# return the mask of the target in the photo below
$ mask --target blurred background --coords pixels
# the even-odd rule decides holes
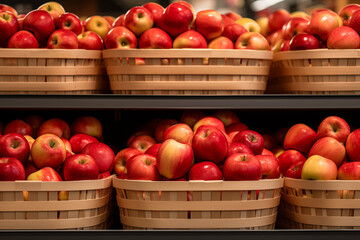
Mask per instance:
[[[276,9],[283,8],[290,12],[299,11],[303,11],[309,13],[314,9],[323,8],[327,8],[337,12],[345,5],[351,3],[360,3],[360,0],[355,1],[347,0],[188,0],[186,1],[192,4],[196,12],[205,9],[215,9],[222,13],[230,12],[235,12],[244,17],[256,18],[267,15]],[[116,17],[121,15],[134,6],[142,5],[151,1],[141,0],[75,0],[58,0],[57,2],[61,3],[67,12],[72,12],[83,18],[93,15],[110,16]],[[1,3],[9,5],[15,8],[19,14],[26,13],[49,1],[37,0],[2,0]],[[175,1],[167,0],[152,0],[152,1],[160,4],[164,7]]]

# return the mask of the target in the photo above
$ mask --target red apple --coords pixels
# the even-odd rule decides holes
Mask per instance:
[[[248,130],[249,129],[248,126],[243,123],[239,123],[241,122],[237,123],[234,123],[226,127],[226,133],[229,134],[233,132],[240,132],[244,130]]]
[[[54,32],[55,28],[55,24],[53,19],[52,17],[47,11],[43,10],[34,10],[30,12],[24,17],[23,26],[23,30],[26,30],[34,34],[35,38],[36,37],[40,44],[46,44],[47,41],[50,35]]]
[[[305,33],[310,20],[308,18],[302,17],[292,17],[282,28],[282,38],[285,40],[289,40],[294,36],[299,33]]]
[[[342,118],[337,116],[329,116],[324,119],[320,124],[317,131],[317,138],[319,139],[325,137],[332,137],[339,141],[343,143],[345,143],[345,142],[347,138],[350,133],[350,127],[346,121]]]
[[[154,27],[160,27],[160,23],[162,15],[163,15],[164,9],[160,4],[153,2],[149,2],[145,4],[144,3],[143,7],[150,11],[153,17]]]
[[[229,138],[228,140],[229,144],[231,144],[234,137],[238,132],[239,134],[239,131],[233,131],[228,134],[226,133]]]
[[[283,174],[293,165],[298,162],[305,162],[306,159],[303,154],[296,150],[287,150],[285,151],[284,151],[279,155],[277,157],[279,164],[281,173]]]
[[[47,2],[38,7],[39,10],[44,10],[48,12],[52,17],[55,21],[60,17],[58,16],[60,16],[65,13],[65,11],[63,7],[60,3],[56,2]]]
[[[289,51],[290,49],[290,41],[292,40],[284,40],[281,44],[279,51]]]
[[[115,27],[108,32],[104,41],[104,45],[106,49],[113,49],[132,48],[136,48],[137,46],[137,39],[134,33],[128,29],[124,27],[120,26],[121,27]]]
[[[32,146],[31,150],[31,154],[33,162],[37,168],[50,167],[55,169],[61,165],[64,161],[66,157],[66,148],[64,143],[61,138],[53,134],[43,134],[35,139],[35,141]]]
[[[259,33],[255,32],[247,32],[242,34],[241,34],[235,43],[235,49],[245,49],[264,50],[269,50],[270,46],[266,38]]]
[[[62,119],[56,118],[52,118],[43,122],[40,126],[38,130],[37,135],[38,137],[44,134],[49,134],[47,133],[53,134],[61,138],[69,139],[70,137],[70,128],[68,124]]]
[[[157,153],[162,143],[157,143],[153,145],[149,148],[147,150],[145,153],[146,154],[148,154],[156,157],[157,155]]]
[[[17,18],[11,13],[7,11],[1,10],[0,11],[0,47],[6,47],[8,44],[9,39],[19,30],[19,24]]]
[[[163,140],[163,136],[165,131],[171,126],[178,123],[178,120],[174,119],[161,119],[157,124],[154,131],[154,136],[157,142],[162,142]]]
[[[282,28],[284,24],[285,24],[289,21],[291,17],[289,12],[287,10],[283,9],[278,9],[270,14],[268,17],[268,22],[269,30],[270,32],[274,32]]]
[[[193,151],[190,145],[177,142],[178,141],[171,139],[167,139],[160,147],[157,156],[157,167],[161,175],[169,179],[176,179],[184,176],[189,170],[193,163],[194,159]]]
[[[279,155],[285,151],[281,146],[279,146],[272,151],[276,158],[277,156],[277,159]]]
[[[258,159],[261,164],[262,170],[262,179],[272,179],[279,178],[280,176],[280,169],[279,164],[276,158],[272,156],[268,155],[256,155],[255,157]]]
[[[135,137],[143,135],[147,135],[151,137],[152,137],[152,131],[148,130],[141,130],[136,132],[135,132],[127,139],[127,143],[126,146],[129,147],[130,145],[130,144]]]
[[[359,34],[360,34],[360,10],[356,10],[358,11],[355,11],[352,15],[351,19],[348,25],[348,26],[352,28]]]
[[[97,118],[93,116],[82,116],[76,118],[71,125],[71,133],[74,135],[80,133],[82,133],[87,134],[96,138],[99,140],[102,138],[103,134],[103,129],[101,121]]]
[[[312,34],[304,33],[299,33],[292,38],[289,43],[289,49],[292,50],[301,50],[314,49],[318,49],[320,46],[319,40],[314,36]]]
[[[254,155],[252,150],[247,146],[244,144],[240,142],[234,142],[229,145],[227,154],[227,158],[236,153],[243,153],[250,154]]]
[[[193,130],[195,134],[197,130],[200,126],[205,125],[209,125],[217,128],[223,132],[225,132],[225,127],[222,121],[219,119],[215,117],[211,116],[208,116],[201,119],[195,123],[193,129]]]
[[[338,171],[337,176],[338,180],[360,180],[360,162],[349,162],[341,165],[338,169]]]
[[[261,154],[259,155],[265,155],[272,156],[277,159],[277,158],[273,152],[265,148],[264,148]]]
[[[135,6],[128,10],[125,15],[124,20],[124,26],[131,30],[138,37],[147,30],[153,27],[154,22],[152,14],[149,10],[144,7],[140,6]]]
[[[77,36],[78,40],[78,47],[79,49],[96,50],[102,50],[104,47],[103,41],[100,36],[96,33],[92,31],[87,31],[82,33]]]
[[[114,167],[114,163],[115,155],[112,149],[107,145],[103,143],[97,142],[99,143],[90,143],[85,146],[80,153],[90,155],[96,162],[99,168],[99,172],[101,173],[107,171],[112,172],[112,171]]]
[[[98,178],[99,179],[103,179],[107,178],[111,176],[111,173],[109,171],[105,171],[107,172],[99,173]]]
[[[69,141],[71,146],[72,152],[77,153],[75,154],[80,153],[85,146],[90,143],[95,143],[99,142],[97,138],[94,137],[87,134],[81,133],[79,133],[72,136]]]
[[[4,4],[0,4],[0,11],[7,11],[11,13],[16,17],[18,17],[18,14],[16,10],[12,7],[8,5]]]
[[[337,176],[337,167],[335,163],[331,160],[318,155],[313,155],[306,160],[303,166],[301,175],[301,179],[310,180],[336,180]]]
[[[360,9],[360,5],[358,4],[348,4],[339,10],[338,14],[342,20],[344,26],[349,26],[353,13]]]
[[[315,142],[313,146],[311,148],[309,152],[309,157],[313,155],[319,155],[323,157],[327,158],[331,160],[339,167],[343,162],[345,160],[346,152],[345,146],[342,143],[331,137],[323,137]]]
[[[360,37],[358,33],[352,28],[347,26],[342,26],[333,30],[329,35],[327,41],[327,47],[330,49],[358,49],[360,46]]]
[[[47,44],[47,48],[52,49],[78,49],[78,41],[77,36],[73,31],[66,29],[58,29],[53,32],[49,37]]]
[[[8,181],[25,180],[25,170],[23,165],[18,159],[9,157],[1,157],[0,160],[0,181]]]
[[[76,154],[67,158],[64,164],[64,180],[68,181],[83,180],[89,180],[98,179],[99,172],[99,168],[96,161],[95,162],[94,158],[89,155],[83,154]]]
[[[191,24],[193,23],[194,15],[193,11],[189,7],[184,4],[176,2],[168,5],[165,9],[161,18],[160,23],[161,28],[170,34],[170,36],[175,37],[182,33],[187,31],[191,29]]]
[[[31,126],[33,130],[33,137],[37,136],[37,132],[40,126],[44,121],[44,118],[38,115],[28,115],[30,116],[26,116],[23,120]]]
[[[223,167],[223,171],[224,179],[232,181],[236,180],[257,180],[261,179],[262,175],[262,169],[261,164],[257,158],[253,155],[249,154],[238,153],[232,155],[225,160]]]
[[[191,167],[188,174],[189,178],[189,180],[201,180],[205,181],[214,180],[221,180],[223,179],[223,175],[221,171],[218,166],[214,163],[209,161],[204,161],[195,164]]]
[[[31,174],[27,177],[27,180],[36,181],[62,181],[62,179],[61,177],[53,168],[49,167],[44,167],[35,172]]]
[[[221,14],[224,25],[224,28],[227,26],[232,24],[236,22],[231,18],[223,14]]]
[[[199,33],[193,30],[189,30],[180,34],[174,39],[173,44],[173,48],[207,48],[207,42],[205,38]]]
[[[196,110],[191,109],[183,111],[183,112],[180,118],[180,122],[183,123],[187,123],[185,124],[189,125],[192,129],[193,127],[197,121],[198,121],[202,118],[206,116],[205,112],[204,112],[200,110]]]
[[[22,120],[20,119],[15,119],[5,125],[3,132],[4,135],[10,133],[18,133],[22,135],[28,135],[32,136],[33,134],[33,130],[31,126]]]
[[[316,133],[313,129],[306,125],[301,123],[292,126],[287,132],[285,136],[284,143],[284,149],[295,149],[303,153],[308,153],[311,147],[315,142],[317,138],[317,134]]]
[[[96,33],[104,40],[111,28],[111,26],[105,18],[101,16],[95,15],[94,15],[87,18],[84,23],[84,30],[87,31],[93,31]]]
[[[350,161],[356,162],[360,161],[360,129],[356,129],[348,135],[346,142],[346,150],[348,157],[352,160]]]
[[[127,161],[125,166],[127,170],[127,179],[134,180],[147,180],[158,181],[162,180],[162,179],[156,166],[157,162],[156,157],[151,155],[145,154],[140,154],[134,156]]]
[[[254,154],[257,155],[261,154],[264,148],[264,140],[262,136],[258,132],[250,130],[244,130],[235,135],[231,143],[240,142],[244,144],[251,149]]]
[[[238,117],[233,111],[229,110],[219,110],[215,112],[214,111],[213,116],[221,120],[226,128],[231,125],[237,123],[241,122],[240,121]]]
[[[264,148],[265,148],[271,151],[277,147],[277,141],[274,135],[269,133],[263,133],[262,136],[264,140]]]
[[[198,12],[197,12],[195,20],[195,30],[204,36],[207,41],[209,41],[220,36],[221,36],[222,33],[224,29],[224,25],[222,16],[218,11],[214,10],[202,10]]]
[[[224,36],[228,38],[233,42],[235,43],[239,36],[248,31],[245,27],[239,24],[235,23],[225,26],[223,31],[222,36]]]
[[[117,17],[114,21],[112,25],[112,28],[120,26],[124,26],[124,24],[125,14],[121,14],[121,15]]]
[[[319,36],[322,41],[326,42],[330,33],[335,29],[341,26],[342,26],[342,21],[340,17],[334,12],[330,10],[322,10],[324,11],[319,11],[313,14],[312,14],[307,30],[308,33]]]
[[[192,147],[194,152],[195,160],[196,162],[205,161],[209,161],[213,162],[217,164],[223,161],[227,155],[228,149],[228,142],[223,132],[215,127],[208,125],[201,125],[196,131],[192,140]]]
[[[27,161],[25,169],[25,179],[27,179],[29,175],[39,170],[39,168],[38,168],[34,165],[32,161]]]
[[[133,148],[126,148],[124,149],[123,149],[117,153],[114,159],[114,167],[115,173],[119,176],[123,176],[127,174],[127,170],[125,166],[127,161],[132,157],[143,153],[138,150]]]
[[[27,14],[20,14],[20,16],[19,14],[17,18],[19,25],[19,30],[23,30],[23,22],[26,15]]]
[[[284,175],[286,177],[290,178],[301,179],[301,174],[303,166],[305,162],[306,161],[299,161],[297,162],[296,162],[287,169]]]
[[[145,153],[149,148],[155,144],[156,144],[156,140],[152,137],[148,135],[139,135],[141,136],[137,136],[129,143],[129,147],[132,148],[136,149],[142,152],[143,153]]]
[[[194,134],[193,130],[186,124],[184,123],[177,123],[167,128],[164,133],[163,136],[162,142],[163,142],[168,139],[173,139],[179,142],[190,144],[192,143],[192,141]]]
[[[82,32],[82,25],[81,21],[78,16],[72,13],[62,13],[55,21],[55,25],[56,29],[67,29],[72,31],[77,35],[81,34]]]
[[[39,44],[37,40],[33,34],[27,31],[23,30],[17,32],[9,39],[8,44],[8,48],[39,48]]]
[[[28,160],[30,152],[30,147],[28,142],[23,135],[16,133],[11,133],[0,136],[0,156],[2,157],[6,157],[15,158],[17,159],[24,164]]]
[[[139,48],[144,49],[167,49],[172,48],[172,40],[170,36],[163,30],[158,28],[151,28],[147,30],[141,35],[141,36],[139,40]]]

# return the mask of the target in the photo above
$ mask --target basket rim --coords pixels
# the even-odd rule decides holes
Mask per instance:
[[[102,55],[102,50],[97,50],[75,49],[48,49],[44,48],[34,49],[27,49],[7,48],[0,49],[0,54],[1,58],[47,58],[45,59],[54,58],[59,59],[63,58],[70,59],[101,59]]]
[[[358,180],[311,180],[297,179],[284,177],[284,187],[289,187],[302,189],[313,190],[360,190],[360,181]]]
[[[324,48],[320,49],[299,50],[293,51],[284,51],[278,52],[274,54],[273,61],[277,61],[295,59],[319,59],[328,58],[332,59],[337,58],[360,58],[360,49],[331,49]]]

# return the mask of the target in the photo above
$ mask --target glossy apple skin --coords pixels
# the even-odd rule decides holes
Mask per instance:
[[[243,123],[242,123],[238,122],[240,123],[235,123],[230,125],[226,127],[226,133],[229,134],[232,132],[240,132],[244,130],[248,130],[249,129],[248,126]]]
[[[351,161],[356,162],[360,162],[360,129],[357,129],[352,132],[349,135],[346,141],[346,143],[345,145],[347,154]]]
[[[344,26],[349,26],[353,13],[360,9],[360,5],[358,4],[346,4],[338,13],[338,14],[342,20]]]
[[[59,29],[57,30],[56,30],[50,35],[47,43],[47,47],[50,49],[78,49],[78,41],[77,36],[73,31],[66,29]]]
[[[189,180],[202,180],[206,181],[213,180],[221,180],[223,179],[223,175],[221,171],[217,165],[215,163],[207,161],[203,161],[195,164],[191,167],[188,174]]]
[[[184,123],[177,123],[167,128],[164,133],[162,142],[163,142],[168,139],[173,139],[179,142],[190,144],[192,143],[192,141],[194,134],[193,130],[186,124]]]
[[[328,38],[327,41],[327,47],[330,49],[358,49],[360,46],[360,37],[358,33],[352,28],[347,26],[342,26],[335,29],[330,33]]]
[[[338,169],[338,174],[337,176],[338,180],[360,180],[360,162],[349,162],[341,165]]]
[[[72,152],[76,153],[80,153],[85,146],[90,143],[94,143],[99,142],[98,139],[87,134],[81,133],[79,133],[72,136],[69,141],[71,146]]]
[[[296,162],[287,169],[284,175],[284,177],[299,179],[301,179],[301,174],[303,166],[305,162],[306,161],[298,161],[300,162]]]
[[[233,111],[229,110],[219,110],[215,112],[212,115],[217,118],[221,120],[223,123],[225,127],[225,128],[231,125],[232,124],[239,123],[240,121],[238,117]]]
[[[182,123],[186,123],[187,125],[193,129],[193,127],[197,121],[198,121],[204,117],[206,116],[205,112],[204,112],[200,110],[184,110],[180,118],[180,122]]]
[[[146,135],[152,137],[153,137],[153,136],[152,132],[154,131],[148,130],[140,130],[136,132],[133,133],[133,135],[132,133],[130,137],[128,137],[126,145],[128,147],[130,147],[130,143],[132,142],[134,138],[142,135]]]
[[[68,12],[60,15],[55,21],[55,25],[56,29],[67,29],[72,31],[77,35],[81,34],[83,29],[81,21],[78,16],[72,13],[68,13]]]
[[[262,170],[262,179],[275,179],[280,177],[280,169],[279,164],[277,160],[274,156],[266,155],[256,155],[255,157],[258,159],[261,164]]]
[[[127,161],[125,166],[127,170],[127,179],[134,180],[147,180],[158,181],[162,180],[162,179],[156,166],[156,157],[151,155],[145,154],[140,154],[134,156]]]
[[[290,149],[291,150],[286,150],[284,151],[279,155],[277,157],[279,164],[280,170],[282,174],[286,174],[284,173],[293,165],[298,162],[305,162],[306,160],[305,156],[303,154],[296,150]]]
[[[27,177],[27,180],[44,181],[61,181],[63,180],[61,177],[53,168],[49,167],[44,167],[35,172],[31,174]]]
[[[7,11],[1,10],[0,11],[0,47],[6,47],[8,44],[8,42],[12,35],[14,35],[19,29],[19,24],[17,18],[11,13]]]
[[[268,17],[268,22],[269,30],[270,32],[274,32],[282,28],[284,24],[285,24],[289,21],[291,17],[289,12],[287,10],[283,9],[278,9],[270,14]]]
[[[257,155],[261,154],[264,148],[264,140],[262,136],[262,135],[255,131],[249,130],[244,130],[235,135],[231,143],[240,142],[244,144],[251,149],[254,154]]]
[[[22,135],[28,135],[32,136],[33,134],[33,130],[31,126],[22,120],[20,119],[15,119],[6,124],[4,128],[3,133],[4,135],[10,133],[18,133]]]
[[[9,40],[8,44],[8,48],[22,48],[20,49],[29,48],[39,48],[39,44],[37,40],[33,34],[27,31],[23,30],[16,32]]]
[[[159,4],[154,2],[149,2],[141,6],[143,6],[143,7],[150,11],[153,17],[154,27],[160,27],[160,24],[161,18],[165,9]]]
[[[250,18],[243,18],[236,20],[235,23],[240,25],[244,27],[248,32],[253,32],[260,33],[261,29],[259,25],[254,19]]]
[[[103,127],[101,122],[98,118],[91,116],[83,116],[81,117],[77,117],[71,125],[71,132],[73,135],[78,133],[82,133],[87,134],[94,137],[98,139],[98,140],[102,138],[103,134]]]
[[[124,24],[125,14],[121,14],[121,15],[117,17],[114,21],[112,25],[112,28],[120,26],[124,26]]]
[[[354,12],[351,18],[348,26],[352,28],[359,34],[360,34],[360,10],[358,10]]]
[[[269,50],[270,48],[269,42],[267,41],[265,37],[263,37],[260,33],[252,32],[248,32],[241,34],[235,43],[235,49],[244,49],[263,50]]]
[[[237,153],[238,154],[234,154],[225,160],[223,167],[223,171],[224,179],[232,181],[251,180],[257,180],[261,179],[262,175],[262,169],[261,164],[257,158],[254,155]]]
[[[0,136],[0,156],[4,157],[15,158],[19,160],[23,164],[28,160],[30,152],[30,147],[28,142],[23,135],[16,133],[11,133]]]
[[[139,48],[144,49],[167,49],[172,48],[172,40],[170,36],[163,30],[159,28],[151,28],[147,30],[141,35],[141,36],[139,40]]]
[[[131,30],[135,35],[139,37],[147,30],[153,27],[154,22],[152,14],[149,10],[144,7],[140,6],[135,6],[128,10],[125,15],[124,20],[124,26]]]
[[[331,160],[318,155],[313,155],[306,160],[303,166],[301,175],[301,179],[310,180],[336,180],[337,178],[337,167],[335,163]]]
[[[306,32],[307,27],[309,23],[309,18],[301,17],[292,17],[282,28],[282,36],[284,40],[291,40],[292,37],[299,33],[303,33]]]
[[[178,141],[171,139],[167,139],[161,146],[157,154],[157,167],[161,175],[169,179],[175,179],[183,177],[189,170],[192,165],[194,161],[194,157],[193,150],[190,145],[177,142]]]
[[[312,15],[307,29],[307,33],[319,36],[322,41],[326,42],[330,33],[335,29],[338,27],[342,26],[342,21],[340,17],[335,13],[330,10],[322,10],[324,11],[319,11],[313,14]]]
[[[45,121],[41,124],[38,130],[37,135],[38,137],[44,134],[49,134],[47,133],[53,134],[61,138],[69,139],[70,137],[70,128],[68,124],[62,119],[57,118],[53,118]]]
[[[314,36],[310,34],[306,33],[299,33],[292,38],[289,43],[289,49],[292,50],[301,50],[314,49],[318,49],[320,46],[319,40]]]
[[[317,139],[317,135],[315,131],[311,128],[305,124],[300,123],[292,126],[287,132],[284,139],[284,149],[295,149],[303,153],[308,153],[308,152]]]
[[[106,35],[107,35],[111,28],[111,26],[105,18],[101,16],[95,15],[87,18],[84,23],[84,30],[87,31],[93,31],[97,33],[102,39],[105,39]]]
[[[261,154],[259,155],[266,155],[271,156],[275,158],[277,161],[277,158],[273,152],[265,148],[264,148]]]
[[[223,14],[221,14],[223,23],[224,23],[224,30],[225,28],[225,27],[234,23],[236,22],[231,18]]]
[[[217,128],[223,132],[225,132],[225,127],[223,122],[219,119],[215,117],[211,116],[206,116],[198,121],[194,124],[193,129],[193,130],[195,134],[197,130],[200,126],[205,125],[209,125]]]
[[[14,158],[5,157],[1,157],[0,160],[0,181],[8,181],[25,180],[25,170],[23,165],[18,159]]]
[[[174,39],[173,44],[173,48],[207,48],[207,42],[205,38],[199,33],[193,30],[189,30],[180,34]]]
[[[136,149],[144,153],[152,146],[157,143],[155,139],[152,137],[148,135],[139,135],[141,136],[137,136],[129,143],[129,147],[132,148]]]
[[[25,166],[25,179],[27,179],[29,175],[39,170],[39,168],[38,168],[34,165],[32,161],[27,161],[26,165]]]
[[[0,4],[0,11],[7,11],[11,13],[16,17],[18,17],[18,14],[16,10],[12,7],[8,5],[4,4]]]
[[[99,172],[99,168],[96,161],[90,155],[82,154],[76,154],[67,158],[64,164],[64,180],[66,181],[85,180],[89,180],[98,179]]]
[[[133,148],[126,148],[124,149],[123,149],[117,153],[114,159],[114,168],[115,172],[118,176],[122,176],[127,174],[127,170],[125,166],[127,161],[132,157],[143,153],[138,150]]]
[[[195,30],[204,36],[207,41],[209,41],[220,36],[224,30],[224,26],[223,19],[221,15],[218,11],[214,10],[200,10],[196,15],[195,21],[194,26],[195,24]]]
[[[248,31],[246,28],[239,24],[235,23],[228,25],[224,27],[224,29],[222,33],[222,36],[224,36],[228,38],[234,43],[235,43],[237,39],[238,39],[240,35]]]
[[[243,153],[250,154],[254,155],[254,154],[250,148],[243,143],[239,142],[234,142],[230,144],[228,148],[227,156],[226,156],[227,158],[234,154],[239,153]]]
[[[175,37],[182,33],[187,31],[191,29],[191,25],[193,21],[194,17],[194,15],[191,9],[183,4],[175,2],[168,5],[165,9],[161,18],[160,23],[161,29],[162,29],[169,33],[170,36]]]
[[[311,148],[308,155],[309,157],[313,155],[319,155],[323,157],[327,158],[333,161],[337,166],[338,167],[344,162],[346,154],[346,150],[344,144],[331,137],[323,137],[315,142]]]
[[[31,154],[33,162],[37,168],[51,167],[55,169],[61,165],[64,161],[66,157],[66,148],[64,142],[57,136],[53,134],[43,134],[35,139],[35,141],[32,146],[31,150]]]
[[[115,27],[110,30],[106,36],[105,40],[104,41],[104,45],[106,49],[113,49],[132,48],[136,48],[138,44],[138,42],[137,38],[133,32],[126,28],[121,26],[117,27]]]
[[[155,144],[149,148],[147,150],[145,153],[156,157],[157,155],[157,153],[162,143],[157,143]]]
[[[157,123],[155,128],[154,131],[154,137],[157,142],[161,142],[163,141],[163,137],[166,130],[171,126],[175,124],[179,123],[178,120],[174,119],[162,119]]]
[[[92,31],[87,31],[82,33],[77,36],[78,40],[78,47],[79,49],[94,50],[103,50],[104,46],[103,40],[101,38],[98,34]]]
[[[32,32],[37,39],[39,41],[40,45],[46,43],[48,39],[52,32],[54,32],[55,28],[55,24],[53,19],[49,13],[47,11],[43,10],[34,10],[30,12],[24,17],[23,26],[23,30],[28,30],[26,31]]]
[[[289,51],[290,49],[290,40],[284,40],[281,45],[279,51]]]
[[[223,161],[226,157],[228,150],[228,143],[227,139],[222,131],[212,126],[204,125],[199,127],[196,131],[192,140],[192,147],[194,152],[195,160],[196,162],[203,161],[209,161],[213,162],[217,164]]]
[[[90,143],[85,146],[80,153],[89,155],[94,158],[99,168],[99,173],[105,172],[107,171],[112,172],[114,167],[114,163],[115,155],[112,149],[107,145],[103,143],[99,142],[97,143]]]
[[[230,18],[234,21],[235,21],[242,18],[242,16],[237,13],[233,12],[226,12],[224,15]]]
[[[346,121],[342,118],[337,116],[329,116],[324,119],[319,125],[317,132],[317,138],[319,139],[328,136],[328,137],[332,137],[339,141],[340,142],[345,143],[345,142],[347,138],[350,133],[350,127]]]
[[[60,16],[65,13],[65,10],[61,4],[57,2],[51,1],[53,2],[48,2],[43,4],[38,7],[39,10],[44,10],[48,12],[52,17],[55,21],[60,17],[58,16]]]

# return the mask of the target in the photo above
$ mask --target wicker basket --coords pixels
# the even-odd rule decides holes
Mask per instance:
[[[279,207],[278,224],[280,228],[303,229],[360,229],[360,181],[334,180],[325,181],[315,180],[304,180],[285,178],[281,202]]]
[[[104,64],[101,57],[101,51],[93,51],[78,49],[74,50],[60,49],[0,49],[0,94],[84,94],[103,93],[109,89],[109,85]]]
[[[270,51],[246,50],[182,49],[133,49],[127,50],[103,50],[103,56],[110,81],[110,87],[114,94],[173,95],[227,95],[250,94],[262,94],[265,90],[273,53]]]
[[[276,53],[271,67],[270,78],[268,84],[268,93],[274,93],[312,94],[360,94],[360,50],[351,49],[347,50],[343,49],[339,50],[318,49],[316,50],[294,51],[280,52]]]
[[[26,181],[0,182],[0,229],[85,229],[107,229],[109,224],[110,206],[113,191],[112,184],[112,176],[105,179],[82,181],[45,182],[37,181]],[[66,191],[68,195],[68,200],[60,200],[59,194],[62,190],[63,194]]]
[[[146,181],[124,180],[114,177],[113,184],[117,192],[117,201],[120,212],[120,219],[124,229],[139,229],[143,230],[148,229],[167,229],[188,229],[273,229],[275,225],[277,213],[277,209],[280,199],[280,192],[283,185],[283,179],[251,181]]]

